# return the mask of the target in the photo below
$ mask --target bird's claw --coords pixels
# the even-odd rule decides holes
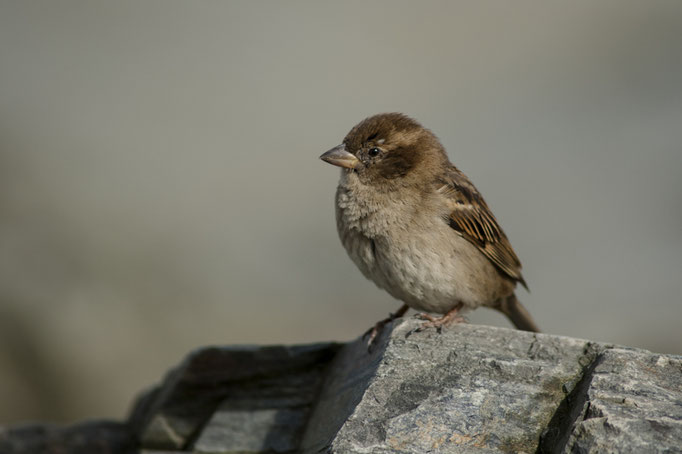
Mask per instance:
[[[462,323],[467,322],[466,318],[457,313],[461,309],[460,305],[449,312],[440,317],[435,317],[426,313],[419,313],[414,316],[418,319],[426,321],[418,327],[410,331],[406,336],[407,338],[410,334],[421,332],[429,328],[435,328],[439,334],[442,333],[443,328],[455,323]]]
[[[364,333],[362,337],[363,339],[367,338],[367,346],[368,352],[371,352],[374,342],[379,334],[383,329],[385,325],[401,317],[406,313],[409,308],[407,305],[403,304],[395,313],[389,313],[389,317],[385,319],[379,321],[371,328]]]

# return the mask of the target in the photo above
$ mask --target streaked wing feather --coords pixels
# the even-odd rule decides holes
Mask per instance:
[[[505,234],[497,222],[482,196],[468,179],[453,166],[440,182],[439,191],[449,199],[451,209],[447,220],[450,226],[479,249],[499,270],[510,278],[519,282],[527,288],[525,281],[521,273],[521,264]]]

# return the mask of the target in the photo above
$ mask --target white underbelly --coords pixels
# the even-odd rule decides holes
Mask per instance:
[[[379,244],[376,248],[376,253],[378,266],[390,288],[389,293],[416,309],[429,312],[445,313],[460,303],[473,308],[482,304],[480,294],[466,284],[472,280],[467,275],[471,271],[462,259],[464,255],[461,249],[471,247],[469,243],[452,232],[447,232],[453,234],[449,245],[442,247],[434,247],[433,241],[422,241],[418,238],[413,238],[402,244]],[[460,245],[458,240],[466,242]]]
[[[485,257],[476,250],[474,246],[443,223],[443,229],[435,235],[441,239],[433,241],[435,232],[430,231],[422,235],[411,235],[403,241],[391,240],[384,236],[371,240],[355,231],[345,236],[342,240],[351,258],[366,277],[398,299],[417,310],[438,313],[445,313],[461,302],[467,307],[474,308],[486,303],[485,289],[478,288],[474,285],[478,280],[472,278],[478,273],[487,271],[491,266]]]

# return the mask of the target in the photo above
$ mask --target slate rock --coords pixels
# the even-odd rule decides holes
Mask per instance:
[[[422,322],[408,318],[387,326],[372,354],[367,354],[363,340],[344,346],[335,359],[306,429],[301,449],[305,453],[584,453],[673,453],[682,452],[682,357],[671,355],[657,355],[646,351],[577,339],[498,328],[461,324],[439,331],[414,332]]]
[[[540,438],[569,389],[580,381],[583,372],[597,354],[594,344],[582,340],[496,328],[459,324],[438,332],[434,330],[412,332],[421,325],[418,320],[399,321],[384,331],[374,352],[369,356],[362,340],[343,348],[334,362],[310,420],[303,442],[303,452],[356,453],[417,453],[535,452]]]
[[[603,453],[612,452],[665,453],[682,452],[682,358],[668,355],[657,355],[647,352],[620,348],[606,350],[599,355],[583,389],[583,403],[579,417],[573,425],[565,453]]]
[[[260,446],[266,442],[269,432],[286,430],[290,441],[274,443],[285,447],[298,445],[299,437],[323,378],[323,373],[339,348],[340,344],[327,343],[299,346],[272,346],[214,347],[201,349],[193,353],[177,368],[170,372],[164,383],[141,398],[132,413],[130,421],[135,427],[143,449],[172,450],[193,449],[209,449],[213,452],[243,451],[242,447]],[[223,440],[221,448],[215,445],[216,435]],[[290,416],[284,426],[280,423],[284,414]],[[268,412],[276,414],[269,420],[264,417]]]
[[[0,454],[109,454],[180,454],[250,454],[485,453],[682,453],[682,357],[552,335],[531,333],[508,329],[460,324],[438,331],[431,329],[419,332],[422,321],[409,318],[388,324],[369,353],[363,338],[344,345],[332,343],[294,346],[246,347],[208,347],[192,353],[157,386],[138,398],[127,424],[97,421],[65,428],[48,424],[0,428]]]
[[[133,454],[138,452],[136,448],[137,444],[129,426],[120,422],[106,421],[91,421],[85,423],[65,427],[53,424],[24,424],[6,428],[0,427],[0,454]]]

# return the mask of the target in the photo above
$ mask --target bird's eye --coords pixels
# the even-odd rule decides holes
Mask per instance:
[[[375,148],[371,148],[368,152],[369,156],[374,157],[378,156],[381,152],[382,151],[378,148],[374,147]]]

